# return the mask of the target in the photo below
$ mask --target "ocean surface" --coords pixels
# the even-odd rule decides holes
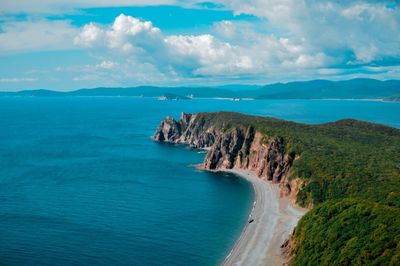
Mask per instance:
[[[205,154],[182,147],[154,143],[150,138],[161,120],[168,114],[178,118],[181,112],[217,111],[223,110],[270,116],[306,123],[320,123],[346,118],[352,118],[381,123],[400,128],[400,104],[374,101],[307,100],[281,100],[239,101],[200,99],[189,101],[158,101],[154,99],[143,99],[119,97],[32,98],[28,97],[0,98],[0,265],[216,265],[222,261],[231,248],[246,222],[253,198],[251,185],[230,174],[216,174],[198,171],[190,165],[202,162]]]

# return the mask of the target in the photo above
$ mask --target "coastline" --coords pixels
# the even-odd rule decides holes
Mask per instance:
[[[282,198],[280,195],[278,184],[265,181],[259,178],[253,173],[247,170],[228,169],[222,171],[231,173],[245,179],[252,184],[254,192],[254,200],[249,219],[254,219],[253,223],[246,223],[240,236],[221,265],[283,265],[286,261],[282,254],[281,247],[285,240],[289,238],[299,219],[304,215],[306,211],[296,206],[286,197]]]

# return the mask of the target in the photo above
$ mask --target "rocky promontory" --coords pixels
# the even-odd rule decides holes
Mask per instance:
[[[178,121],[169,116],[164,119],[156,131],[153,137],[154,141],[188,145],[192,148],[202,149],[206,149],[207,153],[204,161],[201,167],[207,170],[220,170],[237,169],[250,170],[258,177],[262,179],[281,184],[281,194],[286,195],[290,195],[295,198],[297,191],[290,188],[298,188],[298,180],[293,180],[289,183],[289,173],[294,161],[298,156],[294,153],[287,153],[285,150],[285,138],[277,136],[268,136],[259,132],[253,125],[232,125],[223,121],[217,121],[219,117],[212,113],[207,113],[193,114],[183,113]]]

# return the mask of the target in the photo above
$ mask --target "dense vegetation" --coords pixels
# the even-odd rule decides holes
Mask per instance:
[[[295,255],[292,262],[293,265],[394,265],[400,265],[400,209],[395,207],[391,207],[372,202],[349,199],[335,201],[328,201],[317,206],[301,219],[296,229],[294,237],[297,243],[293,251]]]
[[[266,135],[266,141],[270,137],[283,137],[285,144],[285,153],[296,153],[300,157],[295,161],[291,174],[291,178],[299,177],[306,181],[306,185],[299,192],[297,200],[301,206],[314,206],[314,208],[301,219],[293,239],[295,246],[293,250],[293,265],[368,265],[399,265],[400,259],[400,130],[386,126],[349,119],[318,125],[306,125],[277,119],[242,115],[235,113],[205,113],[199,116],[199,122],[229,129],[238,126],[253,126]]]

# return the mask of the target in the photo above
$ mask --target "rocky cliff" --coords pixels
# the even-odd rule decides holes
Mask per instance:
[[[178,122],[171,117],[166,117],[161,123],[153,137],[154,141],[181,144],[186,144],[193,148],[208,149],[207,154],[202,165],[203,169],[212,170],[239,169],[250,170],[256,174],[259,178],[280,184],[282,194],[291,196],[294,200],[297,193],[298,183],[297,179],[289,181],[289,173],[294,160],[298,157],[293,153],[289,154],[285,152],[285,140],[281,137],[275,137],[267,136],[257,131],[255,127],[250,125],[228,125],[221,121],[214,121],[212,114],[192,114],[182,113],[181,117]]]

